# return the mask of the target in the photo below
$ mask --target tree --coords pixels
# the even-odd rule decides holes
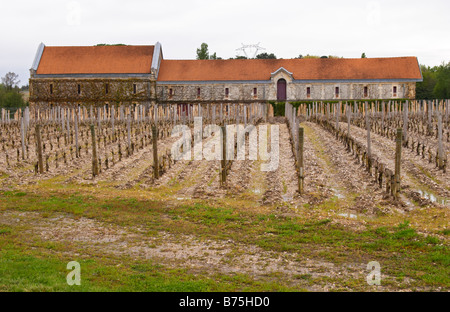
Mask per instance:
[[[236,59],[247,59],[247,57],[245,56],[236,56],[235,60]]]
[[[361,56],[361,58],[366,58],[366,55],[364,51]]]
[[[416,99],[423,99],[430,100],[434,98],[434,89],[436,85],[437,81],[436,75],[437,67],[430,68],[428,65],[428,67],[424,65],[420,65],[421,70],[423,78],[423,82],[417,82],[416,87]]]
[[[216,52],[210,55],[208,49],[208,44],[204,43],[202,43],[200,48],[196,50],[197,56],[197,60],[205,60],[212,59],[216,60],[217,59],[222,59],[221,57],[217,57]]]
[[[0,84],[0,107],[5,107],[9,108],[14,107],[22,107],[26,105],[26,104],[23,99],[21,94],[13,90],[7,90],[7,88],[2,84]]]
[[[437,68],[436,75],[436,83],[433,90],[434,96],[435,98],[442,99],[446,99],[450,98],[450,62],[446,64],[444,63]]]
[[[216,52],[215,52],[211,55],[210,55],[209,59],[214,60],[218,60],[223,59],[221,57],[217,57]]]
[[[17,86],[20,81],[18,78],[19,76],[13,72],[8,72],[5,76],[1,78],[2,82],[5,86],[7,90],[12,90],[14,86]]]
[[[319,56],[311,55],[308,54],[302,58],[307,59],[315,59],[319,58]]]
[[[259,53],[261,54],[256,55],[256,59],[277,59],[277,58],[273,53],[269,54],[265,52],[263,53]]]
[[[209,57],[208,44],[204,43],[202,43],[200,48],[198,49],[197,50],[197,60],[205,60],[209,59]]]

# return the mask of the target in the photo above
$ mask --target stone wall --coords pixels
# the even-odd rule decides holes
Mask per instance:
[[[226,82],[209,84],[204,82],[194,83],[159,84],[153,80],[146,78],[53,78],[30,78],[30,105],[52,103],[60,105],[66,103],[79,103],[100,104],[111,103],[139,103],[143,104],[154,103],[154,93],[160,102],[207,101],[254,101],[277,100],[277,79],[272,79],[267,82],[249,83]],[[415,83],[341,83],[337,82],[331,83],[296,83],[284,74],[283,78],[287,78],[287,100],[291,101],[304,100],[370,99],[415,98]],[[307,97],[307,87],[311,88],[310,97]],[[339,97],[335,96],[336,87],[339,87]],[[397,86],[397,93],[394,97],[393,86]],[[364,86],[368,91],[367,97],[364,96]],[[228,96],[226,96],[226,88],[228,88]],[[134,94],[134,84],[137,88]],[[77,92],[80,85],[80,93]]]
[[[332,100],[341,99],[345,100],[350,99],[384,99],[407,98],[411,99],[415,98],[415,83],[317,83],[297,83],[287,81],[287,98],[289,101],[304,100]],[[277,100],[277,87],[275,82],[270,83],[213,83],[209,84],[201,83],[171,84],[157,85],[157,96],[159,101],[195,101],[199,100],[204,101],[224,101],[229,100],[233,101],[258,100]],[[336,87],[339,87],[339,95],[337,98],[335,94]],[[393,95],[393,87],[397,86],[397,94]],[[307,87],[310,87],[310,98],[307,97]],[[364,87],[367,87],[367,96],[364,95]],[[229,95],[226,98],[226,87],[229,91]],[[200,96],[198,96],[198,88],[200,88]],[[256,95],[252,94],[256,87]]]
[[[244,83],[240,84],[233,83],[195,84],[188,83],[190,84],[157,85],[157,97],[159,101],[224,101],[253,100],[264,99],[267,97],[270,86],[264,83],[248,84]],[[225,88],[228,88],[228,96],[226,96]],[[254,94],[254,88],[256,88],[256,94]],[[200,87],[200,93],[197,91]]]
[[[64,103],[87,103],[92,104],[119,103],[125,102],[140,103],[149,102],[151,98],[151,86],[152,82],[146,78],[84,78],[30,78],[30,105],[34,105],[40,103],[52,103],[60,105],[64,105]]]

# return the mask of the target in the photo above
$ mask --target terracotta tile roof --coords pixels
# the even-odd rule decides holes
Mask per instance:
[[[243,80],[269,80],[273,72],[282,67],[293,74],[293,78],[297,80],[317,80],[322,79],[326,80],[343,79],[421,79],[420,68],[416,57],[397,57],[393,58],[336,59],[245,59],[223,60],[162,60],[159,74],[158,81],[220,81]]]
[[[53,47],[45,46],[36,74],[89,74],[136,73],[140,74],[150,73],[154,46],[94,46],[72,47]]]

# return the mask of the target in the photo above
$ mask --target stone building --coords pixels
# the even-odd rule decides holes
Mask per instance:
[[[101,105],[105,104],[126,103],[149,104],[155,100],[156,90],[156,81],[162,57],[160,44],[158,43],[154,46],[127,46],[123,45],[111,46],[67,47],[48,47],[40,43],[30,73],[30,105],[35,105],[39,107],[53,105],[94,104]]]
[[[241,103],[275,101],[377,99],[415,99],[415,83],[423,80],[417,57],[407,57],[350,59],[339,58],[325,59],[249,59],[211,60],[167,60],[163,58],[161,43],[147,46],[130,46],[48,47],[40,44],[31,70],[30,87],[30,105],[65,105],[90,103],[97,104],[108,104],[135,103],[139,104],[170,103],[186,104],[193,103]]]

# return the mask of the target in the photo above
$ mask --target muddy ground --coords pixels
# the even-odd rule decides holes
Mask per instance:
[[[299,125],[305,127],[304,154],[305,178],[305,192],[301,196],[298,191],[298,178],[287,126],[283,118],[273,118],[266,125],[278,126],[280,137],[280,161],[276,170],[267,172],[261,171],[262,160],[248,160],[248,153],[250,142],[246,142],[246,159],[233,161],[226,183],[222,186],[219,179],[220,161],[178,160],[159,179],[154,180],[151,169],[153,158],[151,144],[107,168],[103,169],[99,176],[92,178],[90,157],[83,157],[41,176],[35,175],[31,167],[0,169],[0,187],[4,190],[28,188],[42,192],[42,188],[55,188],[55,184],[72,188],[94,186],[111,191],[115,196],[120,196],[120,191],[140,191],[158,195],[160,199],[166,202],[188,203],[192,200],[221,201],[238,206],[240,202],[248,203],[274,213],[286,216],[302,213],[317,213],[320,209],[336,217],[333,221],[349,227],[356,231],[363,229],[364,218],[374,218],[381,215],[404,214],[427,206],[445,209],[450,208],[450,184],[449,173],[443,173],[410,150],[404,149],[402,156],[402,196],[396,201],[378,187],[377,183],[335,137],[318,125],[311,122],[303,122]],[[175,267],[180,265],[195,269],[227,273],[233,272],[250,274],[256,278],[279,272],[289,277],[308,274],[314,277],[335,277],[340,274],[364,279],[365,263],[352,263],[345,265],[336,265],[331,262],[304,259],[299,262],[298,254],[266,251],[256,246],[237,243],[230,240],[201,240],[192,235],[174,235],[168,232],[160,232],[151,239],[142,235],[145,227],[132,229],[86,218],[75,218],[71,215],[61,214],[51,219],[44,219],[38,212],[18,213],[3,211],[0,218],[2,224],[13,224],[17,222],[26,222],[32,225],[29,230],[31,235],[36,235],[45,240],[62,242],[75,240],[80,243],[88,243],[91,249],[97,252],[156,260]],[[394,165],[395,142],[372,133],[372,152],[390,166]],[[361,144],[366,144],[366,131],[351,125],[351,132]],[[168,138],[159,141],[158,149],[163,152],[169,150],[177,138]],[[310,290],[331,290],[338,286],[326,284],[305,286]],[[347,124],[340,123],[342,128],[347,129]]]

